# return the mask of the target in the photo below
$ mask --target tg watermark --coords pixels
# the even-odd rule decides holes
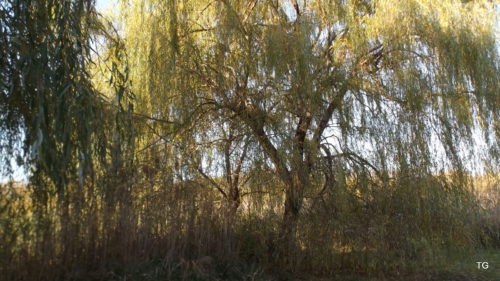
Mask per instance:
[[[489,266],[488,262],[476,262],[478,267],[478,269],[482,269],[485,270],[489,268]]]

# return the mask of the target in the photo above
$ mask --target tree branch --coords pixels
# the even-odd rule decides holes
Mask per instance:
[[[223,197],[227,199],[228,197],[227,195],[217,182],[215,182],[212,178],[205,174],[201,168],[197,168],[198,172],[214,186],[223,196]]]

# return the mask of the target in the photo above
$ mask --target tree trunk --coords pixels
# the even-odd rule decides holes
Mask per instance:
[[[226,209],[224,241],[226,256],[231,257],[234,252],[235,244],[234,229],[234,225],[236,218],[238,207],[239,209],[240,201],[239,188],[236,186],[231,186],[229,191]]]
[[[285,194],[285,201],[283,217],[279,239],[279,257],[284,266],[292,268],[296,265],[297,261],[298,248],[297,241],[297,230],[299,215],[302,206],[303,198],[303,193],[305,182],[305,178],[298,172],[294,172],[292,175],[292,181],[290,185],[288,185]]]

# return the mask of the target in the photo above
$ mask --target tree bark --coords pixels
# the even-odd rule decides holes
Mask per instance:
[[[297,240],[297,235],[299,216],[303,201],[303,192],[307,183],[306,173],[302,170],[292,172],[292,180],[285,189],[285,200],[283,217],[279,237],[279,258],[285,267],[292,268],[297,264],[297,255],[299,250]]]

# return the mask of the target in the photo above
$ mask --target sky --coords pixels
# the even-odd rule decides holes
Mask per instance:
[[[116,3],[116,0],[97,0],[96,2],[96,6],[98,10],[102,12],[103,11],[107,10],[112,4]]]

